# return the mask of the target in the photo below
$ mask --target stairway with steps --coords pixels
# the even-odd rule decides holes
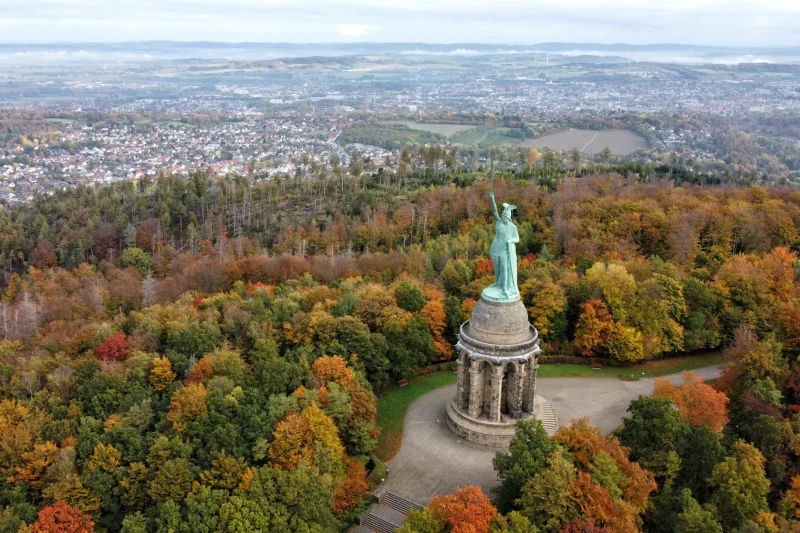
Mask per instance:
[[[405,515],[409,514],[411,510],[422,510],[423,507],[391,492],[386,492],[381,496],[380,501],[382,504],[396,511]]]
[[[421,506],[391,492],[387,492],[380,496],[379,503],[374,504],[361,516],[360,525],[352,529],[350,533],[394,533],[403,523],[411,510],[422,510]]]
[[[376,508],[374,505],[370,510],[361,517],[361,526],[377,533],[393,533],[402,525],[402,521],[399,523],[393,523],[380,515],[381,507],[379,503]]]
[[[559,426],[558,420],[552,405],[549,400],[538,395],[535,400],[536,418],[542,421],[543,426],[550,436],[552,435],[558,430]]]

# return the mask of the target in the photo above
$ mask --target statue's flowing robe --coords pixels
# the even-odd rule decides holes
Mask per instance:
[[[503,294],[507,296],[513,296],[517,294],[517,277],[516,266],[517,260],[516,251],[514,243],[519,242],[519,235],[516,227],[511,221],[505,222],[501,218],[496,222],[495,229],[495,237],[490,248],[490,254],[492,258],[494,266],[496,279],[493,287],[497,288]]]

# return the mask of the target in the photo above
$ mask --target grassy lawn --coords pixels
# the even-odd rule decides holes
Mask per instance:
[[[485,146],[496,146],[518,144],[522,139],[512,137],[505,135],[508,129],[499,127],[491,128],[477,127],[452,135],[451,140],[454,143],[466,145]]]
[[[401,443],[404,417],[410,404],[419,397],[427,392],[445,385],[457,382],[457,375],[453,372],[439,372],[425,376],[421,376],[410,381],[406,387],[395,387],[384,393],[377,403],[377,422],[381,430],[381,436],[375,452],[376,456],[383,461],[391,459],[398,451]]]
[[[426,376],[422,376],[412,379],[406,387],[395,387],[383,393],[377,404],[377,422],[382,431],[375,453],[377,457],[383,461],[391,459],[398,451],[401,444],[404,418],[407,410],[411,403],[425,393],[442,386],[455,383],[458,376],[453,372],[439,372]],[[706,354],[666,359],[623,368],[617,368],[608,366],[595,370],[586,365],[560,364],[541,364],[537,377],[601,377],[616,378],[630,381],[645,378],[658,377],[718,364],[725,362],[725,357],[719,352]]]
[[[412,129],[437,133],[450,137],[460,132],[477,127],[473,125],[447,124],[439,123],[419,123],[411,121],[394,121],[389,124],[399,124],[407,126]]]
[[[726,362],[723,353],[715,352],[707,354],[672,358],[640,364],[628,367],[618,367],[604,366],[600,369],[593,369],[587,365],[561,364],[543,364],[539,366],[538,377],[614,377],[629,381],[644,378],[658,377],[709,366],[720,364]]]

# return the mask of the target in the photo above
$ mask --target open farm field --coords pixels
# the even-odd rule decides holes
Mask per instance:
[[[450,124],[440,123],[419,123],[411,121],[395,121],[391,124],[401,124],[415,130],[425,131],[444,135],[449,137],[461,132],[477,127],[472,125]]]
[[[569,150],[576,148],[585,153],[593,154],[601,152],[605,147],[609,148],[614,155],[627,155],[641,149],[647,148],[647,144],[644,138],[631,130],[608,130],[604,131],[584,130],[570,130],[534,139],[529,139],[521,143],[521,146],[528,148],[547,148],[557,150]]]
[[[75,119],[65,118],[47,118],[48,121],[60,124],[71,124],[77,121]]]
[[[451,136],[450,141],[456,144],[480,146],[497,146],[518,144],[519,139],[505,135],[507,128],[485,128],[475,127]]]

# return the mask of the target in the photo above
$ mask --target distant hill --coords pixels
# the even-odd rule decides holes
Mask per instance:
[[[621,43],[559,43],[553,42],[533,44],[456,43],[444,44],[418,43],[295,43],[221,42],[136,41],[111,43],[80,43],[0,44],[0,60],[53,61],[96,61],[120,59],[141,61],[187,59],[208,59],[221,58],[246,61],[315,56],[374,55],[431,55],[454,56],[549,53],[573,56],[616,57],[639,61],[690,63],[707,62],[731,63],[750,62],[789,62],[800,61],[800,47],[732,47],[666,43],[660,44],[637,45]]]

